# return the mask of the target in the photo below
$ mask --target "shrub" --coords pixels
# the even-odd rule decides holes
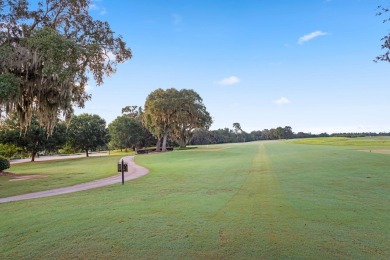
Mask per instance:
[[[8,160],[9,159],[3,158],[5,157],[0,156],[0,172],[1,172],[6,169],[10,168],[10,164]]]
[[[20,157],[22,152],[22,149],[13,144],[0,144],[0,156],[11,159],[16,157]]]

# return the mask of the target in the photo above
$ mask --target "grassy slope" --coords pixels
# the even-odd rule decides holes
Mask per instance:
[[[0,227],[0,258],[70,258],[74,257],[91,258],[214,258],[246,259],[271,258],[388,258],[390,254],[388,243],[390,212],[388,205],[390,198],[389,155],[364,153],[345,147],[295,145],[273,142],[217,146],[193,150],[137,157],[137,162],[151,168],[151,174],[128,183],[68,195],[4,204],[0,204],[2,219]]]

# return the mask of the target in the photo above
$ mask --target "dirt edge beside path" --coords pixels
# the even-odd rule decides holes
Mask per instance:
[[[122,179],[121,177],[121,173],[116,174],[116,175],[102,179],[67,187],[65,187],[44,191],[30,193],[3,198],[0,198],[0,203],[4,203],[9,202],[30,199],[39,198],[64,194],[76,192],[96,188],[111,185],[117,183],[121,183]],[[135,164],[134,160],[134,156],[127,156],[120,159],[118,163],[120,163],[122,159],[128,164],[128,172],[125,172],[124,177],[125,181],[127,181],[138,178],[145,175],[149,173],[149,170],[141,166]]]

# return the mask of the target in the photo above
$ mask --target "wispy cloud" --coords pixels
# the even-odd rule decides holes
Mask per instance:
[[[238,77],[234,76],[230,76],[230,77],[225,78],[219,81],[217,81],[217,84],[222,85],[232,85],[236,84],[240,82],[240,79]]]
[[[329,34],[328,33],[320,31],[317,31],[310,33],[303,36],[298,39],[298,44],[302,44],[301,45],[308,41],[309,41],[320,36],[324,36]]]
[[[280,105],[286,105],[291,103],[291,102],[288,98],[282,97],[274,101],[275,104]]]
[[[107,12],[106,8],[102,7],[100,4],[98,6],[97,2],[102,2],[98,0],[95,0],[90,4],[89,9],[91,10],[99,12],[100,15],[104,15],[108,13]]]

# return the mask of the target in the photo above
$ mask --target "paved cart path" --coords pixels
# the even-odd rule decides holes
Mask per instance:
[[[80,191],[101,187],[111,185],[117,183],[121,183],[122,179],[121,177],[121,173],[120,173],[113,176],[106,178],[85,183],[79,184],[72,186],[54,189],[50,190],[19,195],[4,198],[0,198],[0,203],[30,199],[52,196]],[[138,178],[145,175],[149,172],[146,168],[135,164],[134,160],[134,156],[127,156],[120,159],[119,163],[123,158],[124,162],[128,164],[128,172],[125,172],[124,177],[126,181]]]

